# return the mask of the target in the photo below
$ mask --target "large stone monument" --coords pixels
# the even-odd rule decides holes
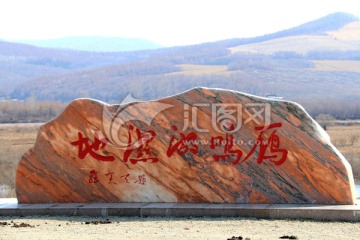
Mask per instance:
[[[119,105],[111,105],[90,99],[76,99],[55,119],[47,123],[40,128],[34,147],[24,154],[18,166],[16,181],[17,198],[20,203],[89,202],[156,202],[233,203],[259,204],[272,203],[330,204],[354,204],[355,198],[354,182],[350,165],[332,144],[326,132],[297,103],[262,98],[228,90],[196,88],[175,96],[148,102],[135,102]]]

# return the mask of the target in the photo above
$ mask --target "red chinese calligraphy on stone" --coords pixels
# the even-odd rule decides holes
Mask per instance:
[[[110,173],[105,174],[105,176],[111,176],[109,178],[109,182],[107,183],[111,184],[115,184],[117,183],[113,182],[113,176],[114,172],[110,172]]]
[[[180,136],[181,140],[178,140],[175,144],[174,141],[175,139],[174,134],[171,138],[168,149],[167,150],[167,156],[170,157],[176,152],[181,156],[185,155],[189,150],[192,154],[196,154],[198,151],[198,144],[195,140],[197,139],[197,134],[194,132],[190,132],[189,134],[185,135],[184,133],[180,133]],[[174,131],[177,131],[177,128],[178,127],[174,126],[172,127]]]
[[[246,161],[255,151],[258,146],[259,146],[259,152],[257,160],[257,163],[260,164],[265,160],[268,160],[273,163],[277,166],[283,164],[286,160],[286,159],[288,152],[286,149],[280,149],[280,140],[279,136],[276,135],[276,130],[273,130],[273,131],[268,138],[267,141],[264,140],[263,135],[266,130],[268,130],[281,127],[283,123],[275,123],[266,126],[256,127],[255,126],[255,130],[260,131],[256,142],[251,150],[242,162]],[[266,155],[267,150],[269,150],[272,155]]]
[[[154,157],[151,157],[151,153],[150,149],[148,145],[154,138],[156,136],[156,132],[152,130],[147,131],[143,132],[139,129],[135,127],[132,125],[129,126],[128,137],[128,145],[124,153],[124,162],[128,162],[130,159],[130,163],[135,164],[137,164],[137,162],[146,162],[150,160],[154,163],[158,162],[158,158]],[[133,143],[131,133],[131,131],[134,131],[135,129],[137,140],[137,141]],[[133,152],[136,154],[135,157],[130,157]]]
[[[78,132],[78,140],[73,142],[71,142],[71,144],[78,147],[78,156],[81,160],[85,158],[87,154],[89,154],[94,158],[97,160],[102,161],[106,161],[108,162],[113,161],[116,159],[112,156],[107,156],[101,155],[95,152],[105,148],[107,141],[107,139],[100,140],[95,135],[94,141],[91,145],[89,142],[89,138],[83,137],[81,132]]]
[[[90,176],[89,177],[88,183],[95,183],[99,182],[97,171],[93,170],[89,172]]]
[[[223,150],[224,154],[218,155],[213,155],[215,161],[219,161],[222,159],[224,160],[235,157],[235,160],[231,163],[235,165],[239,163],[242,155],[242,151],[238,149],[233,149],[234,143],[234,136],[231,134],[226,133],[225,141],[224,138],[220,136],[216,137],[211,137],[210,148],[213,149],[218,146],[224,144]]]
[[[223,150],[224,154],[219,155],[215,155],[213,156],[215,161],[219,161],[222,159],[227,160],[225,159],[234,158],[235,156],[235,160],[231,163],[235,165],[239,163],[241,159],[242,155],[242,151],[238,149],[233,149],[234,143],[234,138],[233,134],[226,133],[225,139],[225,141],[223,137],[219,136],[215,137],[211,137],[210,148],[212,149],[216,149],[214,148],[223,144],[224,145]],[[230,123],[229,130],[229,131],[233,131],[234,129],[234,125]]]
[[[140,174],[142,175],[138,175],[138,180],[133,183],[137,183],[142,185],[145,185],[147,180],[146,179],[146,175],[144,174]]]
[[[124,179],[126,183],[131,183],[128,181],[128,177],[131,175],[129,174],[127,174],[122,176],[119,178],[124,178]]]

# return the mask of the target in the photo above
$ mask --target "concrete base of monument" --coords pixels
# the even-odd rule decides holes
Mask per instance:
[[[205,203],[201,204],[185,203],[86,203],[70,203],[30,204],[18,204],[15,198],[0,199],[0,216],[42,216],[46,215],[53,216],[94,216],[105,217],[109,216],[164,217],[248,217],[274,219],[298,219],[360,222],[360,200],[354,205],[319,205],[275,204],[211,204]]]

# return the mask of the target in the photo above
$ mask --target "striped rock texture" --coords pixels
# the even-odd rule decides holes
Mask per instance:
[[[227,90],[200,88],[196,88],[175,96],[148,102],[136,102],[118,105],[111,105],[90,99],[76,99],[55,119],[40,127],[35,145],[22,158],[17,168],[16,186],[17,198],[20,203],[110,202],[167,202],[264,204],[271,203],[340,204],[354,204],[355,198],[354,181],[350,165],[331,143],[328,135],[298,104],[281,100],[267,99]]]

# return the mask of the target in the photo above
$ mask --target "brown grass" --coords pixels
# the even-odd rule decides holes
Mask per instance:
[[[350,163],[353,169],[354,177],[360,183],[360,125],[355,125],[353,126],[331,126],[326,129],[331,138],[331,142],[334,144]]]
[[[320,71],[335,71],[360,72],[360,61],[355,61],[345,60],[339,61],[341,60],[316,60],[312,62],[316,63],[315,64],[315,68],[313,69]]]
[[[228,71],[228,67],[227,66],[213,65],[200,65],[186,64],[182,64],[180,65],[176,65],[181,68],[182,71],[178,72],[173,72],[166,75],[179,75],[194,76],[213,75],[222,75],[232,73]]]
[[[39,127],[38,125],[25,124],[3,125],[0,124],[0,197],[15,197],[15,183],[16,167],[18,162],[21,157],[28,149],[32,147],[36,139],[37,132]],[[360,125],[356,125],[354,126],[330,126],[327,131],[331,138],[332,142],[340,151],[352,165],[354,176],[359,183],[360,177]],[[8,187],[11,189],[9,192],[5,191]]]
[[[346,25],[342,28],[336,31],[328,32],[328,35],[337,39],[338,40],[348,40],[353,41],[360,40],[360,21],[355,21],[357,22],[353,22]]]
[[[331,50],[346,51],[359,50],[360,48],[356,41],[351,42],[347,41],[342,41],[338,40],[333,37],[328,36],[302,35],[298,36],[293,36],[278,38],[262,42],[243,45],[238,46],[230,48],[230,50],[233,54],[246,52],[251,53],[262,53],[267,54],[282,51],[296,52],[297,53],[304,54],[311,51],[324,51]]]
[[[32,147],[36,139],[37,132],[39,127],[38,125],[28,124],[18,124],[6,125],[0,124],[0,197],[15,197],[15,182],[16,168],[17,164],[21,157],[28,149]],[[10,187],[11,191],[9,192],[6,190]]]

